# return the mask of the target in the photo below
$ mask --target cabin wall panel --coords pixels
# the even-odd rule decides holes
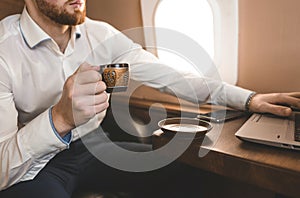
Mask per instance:
[[[143,26],[142,17],[141,11],[140,0],[87,0],[87,14],[90,18],[103,21],[108,23],[112,25],[116,28],[124,33],[134,41],[144,46],[144,34],[140,29],[136,29]]]
[[[261,92],[273,92],[300,91],[300,14],[299,10],[300,4],[300,0],[240,0],[239,15],[240,13],[239,24],[239,60],[238,85]]]

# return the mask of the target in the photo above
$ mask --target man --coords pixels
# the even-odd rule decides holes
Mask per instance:
[[[131,66],[131,77],[153,87],[160,88],[166,85],[182,91],[184,95],[189,95],[189,90],[183,90],[178,80],[179,74],[171,71],[169,67],[161,65],[151,54],[146,52],[123,36],[116,30],[107,24],[90,20],[86,16],[86,0],[25,0],[26,6],[22,14],[6,18],[1,22],[0,57],[0,163],[1,168],[0,181],[0,197],[7,196],[15,197],[20,193],[25,197],[35,197],[43,193],[42,197],[70,197],[75,188],[78,177],[85,168],[86,163],[92,159],[80,141],[76,127],[86,125],[89,129],[86,133],[99,126],[109,105],[108,101],[109,95],[105,92],[106,86],[101,77],[99,65],[114,62],[129,62]],[[224,89],[228,99],[227,105],[243,110],[248,109],[254,112],[267,112],[287,116],[291,114],[291,110],[288,106],[294,106],[300,108],[300,93],[253,94],[253,92],[221,83],[213,86],[217,89],[212,93],[218,95],[216,102],[220,102],[225,96],[219,95],[216,90]],[[204,102],[209,96],[209,91],[203,87],[199,87],[197,92],[198,102]],[[203,79],[192,77],[189,82],[197,85],[203,83]],[[112,38],[107,42],[107,38]],[[163,78],[168,74],[168,78]]]

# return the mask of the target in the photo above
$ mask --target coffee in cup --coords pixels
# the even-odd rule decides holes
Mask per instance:
[[[115,92],[119,92],[126,91],[128,86],[129,76],[129,64],[127,63],[112,63],[114,64],[101,65],[100,68],[101,68],[100,73],[101,71],[103,81],[105,82],[107,87],[106,91],[109,93]]]

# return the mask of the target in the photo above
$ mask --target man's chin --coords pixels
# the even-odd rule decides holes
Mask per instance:
[[[72,14],[68,13],[67,16],[66,14],[63,21],[62,18],[58,19],[56,19],[62,23],[60,24],[67,25],[79,25],[83,23],[84,23],[86,17],[85,13],[79,12],[75,12]]]

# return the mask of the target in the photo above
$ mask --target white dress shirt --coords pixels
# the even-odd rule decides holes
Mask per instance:
[[[186,88],[185,84],[180,81],[181,75],[168,67],[159,63],[155,56],[145,51],[138,45],[119,33],[116,29],[105,23],[91,20],[87,18],[85,23],[73,28],[72,36],[64,54],[60,51],[58,46],[31,18],[25,8],[22,14],[8,17],[1,21],[0,26],[0,171],[0,191],[18,182],[33,179],[37,174],[56,154],[69,147],[70,142],[65,141],[57,135],[52,123],[50,111],[51,106],[57,103],[61,95],[64,82],[84,61],[94,65],[101,65],[116,62],[128,62],[130,66],[130,74],[132,79],[140,81],[150,86],[166,90],[173,90],[186,99],[198,102],[206,101],[209,97],[209,91],[204,84],[210,84],[211,94],[216,98],[214,102],[229,105],[235,108],[243,109],[246,101],[251,92],[247,90],[222,83],[207,80],[191,75],[185,77],[189,83],[196,87],[197,101],[191,95],[191,90]],[[86,126],[91,130],[99,126],[106,112],[102,112],[89,121]],[[77,140],[79,136],[74,129],[71,133],[71,141]],[[18,130],[18,123],[26,125]]]

